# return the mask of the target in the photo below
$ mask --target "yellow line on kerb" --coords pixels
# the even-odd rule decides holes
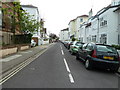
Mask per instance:
[[[35,57],[32,57],[23,62],[17,66],[16,65],[17,68],[13,71],[1,79],[0,80],[0,85],[1,85],[12,77],[25,67],[28,65],[41,55],[45,52],[50,48],[56,44],[53,44],[51,45],[40,53],[39,55],[39,52],[36,56],[35,54]]]
[[[48,48],[44,50],[40,53],[42,54],[36,55],[36,57],[35,58],[31,57],[31,58],[28,59],[30,60],[27,60],[17,66],[18,68],[13,71],[6,76],[1,79],[0,80],[0,85],[1,85],[12,77],[25,67],[28,65],[37,58],[41,55],[48,50]]]

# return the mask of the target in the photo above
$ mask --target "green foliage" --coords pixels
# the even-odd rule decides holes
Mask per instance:
[[[40,22],[39,22],[35,19],[32,17],[35,15],[28,15],[30,14],[25,11],[21,9],[20,2],[13,2],[14,6],[15,7],[6,8],[2,8],[3,13],[8,15],[9,16],[13,17],[12,18],[12,29],[14,34],[15,32],[15,27],[18,25],[20,28],[21,32],[25,33],[25,34],[29,33],[33,34],[35,31],[39,31],[37,30],[39,29],[41,25],[40,26]],[[12,10],[14,12],[9,12],[9,10]],[[19,20],[16,20],[17,19]]]
[[[73,41],[77,40],[73,37],[72,40]]]
[[[112,45],[112,47],[116,48],[116,49],[120,50],[120,45]]]

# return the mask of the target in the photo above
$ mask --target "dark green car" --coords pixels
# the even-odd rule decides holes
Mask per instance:
[[[78,41],[74,41],[70,47],[69,52],[70,50],[71,55],[74,54],[76,54],[77,53],[79,48],[83,46],[81,45],[85,44]]]

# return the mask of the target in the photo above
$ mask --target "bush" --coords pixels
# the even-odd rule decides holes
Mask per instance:
[[[116,49],[120,50],[120,45],[112,45],[112,47],[116,48]]]
[[[72,40],[73,41],[77,40],[73,37]]]

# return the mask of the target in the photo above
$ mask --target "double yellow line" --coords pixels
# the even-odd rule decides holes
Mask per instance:
[[[49,45],[48,48],[47,48],[39,53],[38,53],[32,57],[31,57],[27,59],[23,62],[12,69],[11,72],[3,77],[2,78],[1,80],[0,78],[0,85],[1,85],[12,77],[16,74],[21,70],[32,62],[45,52],[50,48],[56,44],[51,44],[53,45]]]
[[[0,85],[1,85],[12,77],[25,67],[35,60],[37,58],[46,51],[48,50],[46,49],[44,50],[40,53],[36,54],[35,56],[31,57],[20,64],[14,68],[13,69],[11,72],[1,79],[0,80]]]

